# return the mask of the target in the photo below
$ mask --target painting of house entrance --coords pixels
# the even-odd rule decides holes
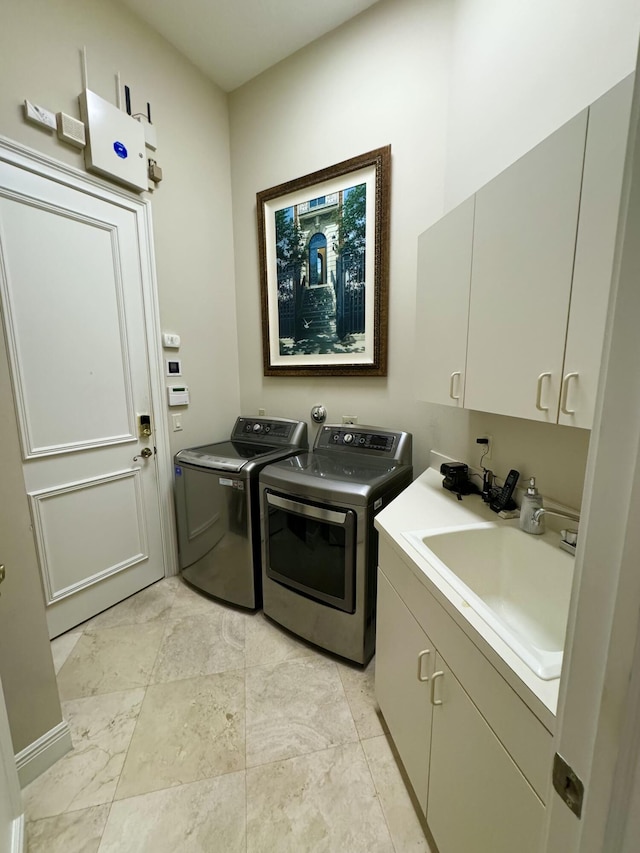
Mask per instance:
[[[388,174],[390,150],[385,148],[258,194],[258,216],[261,241],[261,263],[265,375],[289,374],[324,375],[340,373],[350,375],[386,375],[386,317],[388,262]]]

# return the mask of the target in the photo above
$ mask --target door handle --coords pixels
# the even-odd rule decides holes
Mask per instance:
[[[435,686],[436,680],[444,675],[444,671],[440,670],[441,671],[434,672],[431,679],[431,695],[430,693],[431,704],[434,706],[438,706],[443,704],[443,701],[441,699],[437,700],[435,698]]]
[[[422,670],[422,662],[424,658],[430,654],[430,650],[427,649],[422,651],[418,655],[418,667],[417,676],[419,681],[428,683],[429,679],[428,675],[423,677]]]
[[[0,564],[0,583],[2,583],[5,579],[6,574],[6,570],[4,564]]]
[[[541,411],[548,411],[550,406],[542,406],[542,392],[543,382],[545,378],[551,378],[551,372],[543,372],[538,376],[537,383],[536,408]]]
[[[570,381],[573,377],[577,379],[579,374],[576,372],[570,372],[565,375],[563,379],[561,401],[560,406],[562,413],[569,415],[575,414],[575,409],[568,409],[567,406],[568,393]]]
[[[455,377],[461,378],[461,372],[457,371],[451,374],[450,379],[450,384],[449,395],[452,399],[456,400],[460,400],[460,395],[455,395],[454,392]]]
[[[141,458],[146,459],[150,458],[153,454],[153,450],[148,447],[144,447],[140,452],[140,454],[133,457],[133,461],[136,461]]]

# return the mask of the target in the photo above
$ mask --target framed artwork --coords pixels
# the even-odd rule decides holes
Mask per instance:
[[[385,376],[387,372],[387,329],[389,252],[390,146],[383,147],[256,194],[260,262],[264,374],[268,376],[328,376]]]

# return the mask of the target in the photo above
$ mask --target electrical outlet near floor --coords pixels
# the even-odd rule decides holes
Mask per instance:
[[[357,424],[358,422],[358,416],[352,415],[343,415],[342,418],[342,424]]]

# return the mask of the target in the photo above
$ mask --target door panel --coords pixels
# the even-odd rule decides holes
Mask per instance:
[[[427,820],[440,853],[462,853],[466,851],[486,851],[492,853],[539,853],[544,817],[544,806],[442,658],[436,654],[435,667],[442,675],[434,689],[438,704],[433,709],[430,779]]]
[[[47,604],[61,599],[97,581],[149,558],[140,469],[67,485],[30,495],[38,550],[41,557],[41,567],[45,588],[45,599]],[[110,524],[95,524],[95,519],[108,519]],[[119,531],[115,538],[112,532],[114,527]]]
[[[135,421],[130,372],[126,359],[126,335],[122,288],[127,271],[122,269],[117,228],[108,223],[68,216],[65,210],[48,205],[40,207],[21,199],[0,198],[8,307],[15,352],[14,369],[22,412],[23,450],[25,457],[71,450],[118,440],[135,440]],[[33,235],[44,237],[39,252],[33,252]]]
[[[142,272],[149,267],[148,248],[140,233],[136,209],[105,193],[103,197],[0,162],[0,288],[24,464],[23,471],[31,506],[51,637],[57,635],[165,575],[157,459],[133,460],[143,445],[137,434],[137,416],[152,411]],[[144,444],[156,445],[158,440],[153,434]]]
[[[555,423],[557,419],[562,365],[570,297],[587,119],[586,109],[483,187],[476,193],[465,403],[466,408]]]

